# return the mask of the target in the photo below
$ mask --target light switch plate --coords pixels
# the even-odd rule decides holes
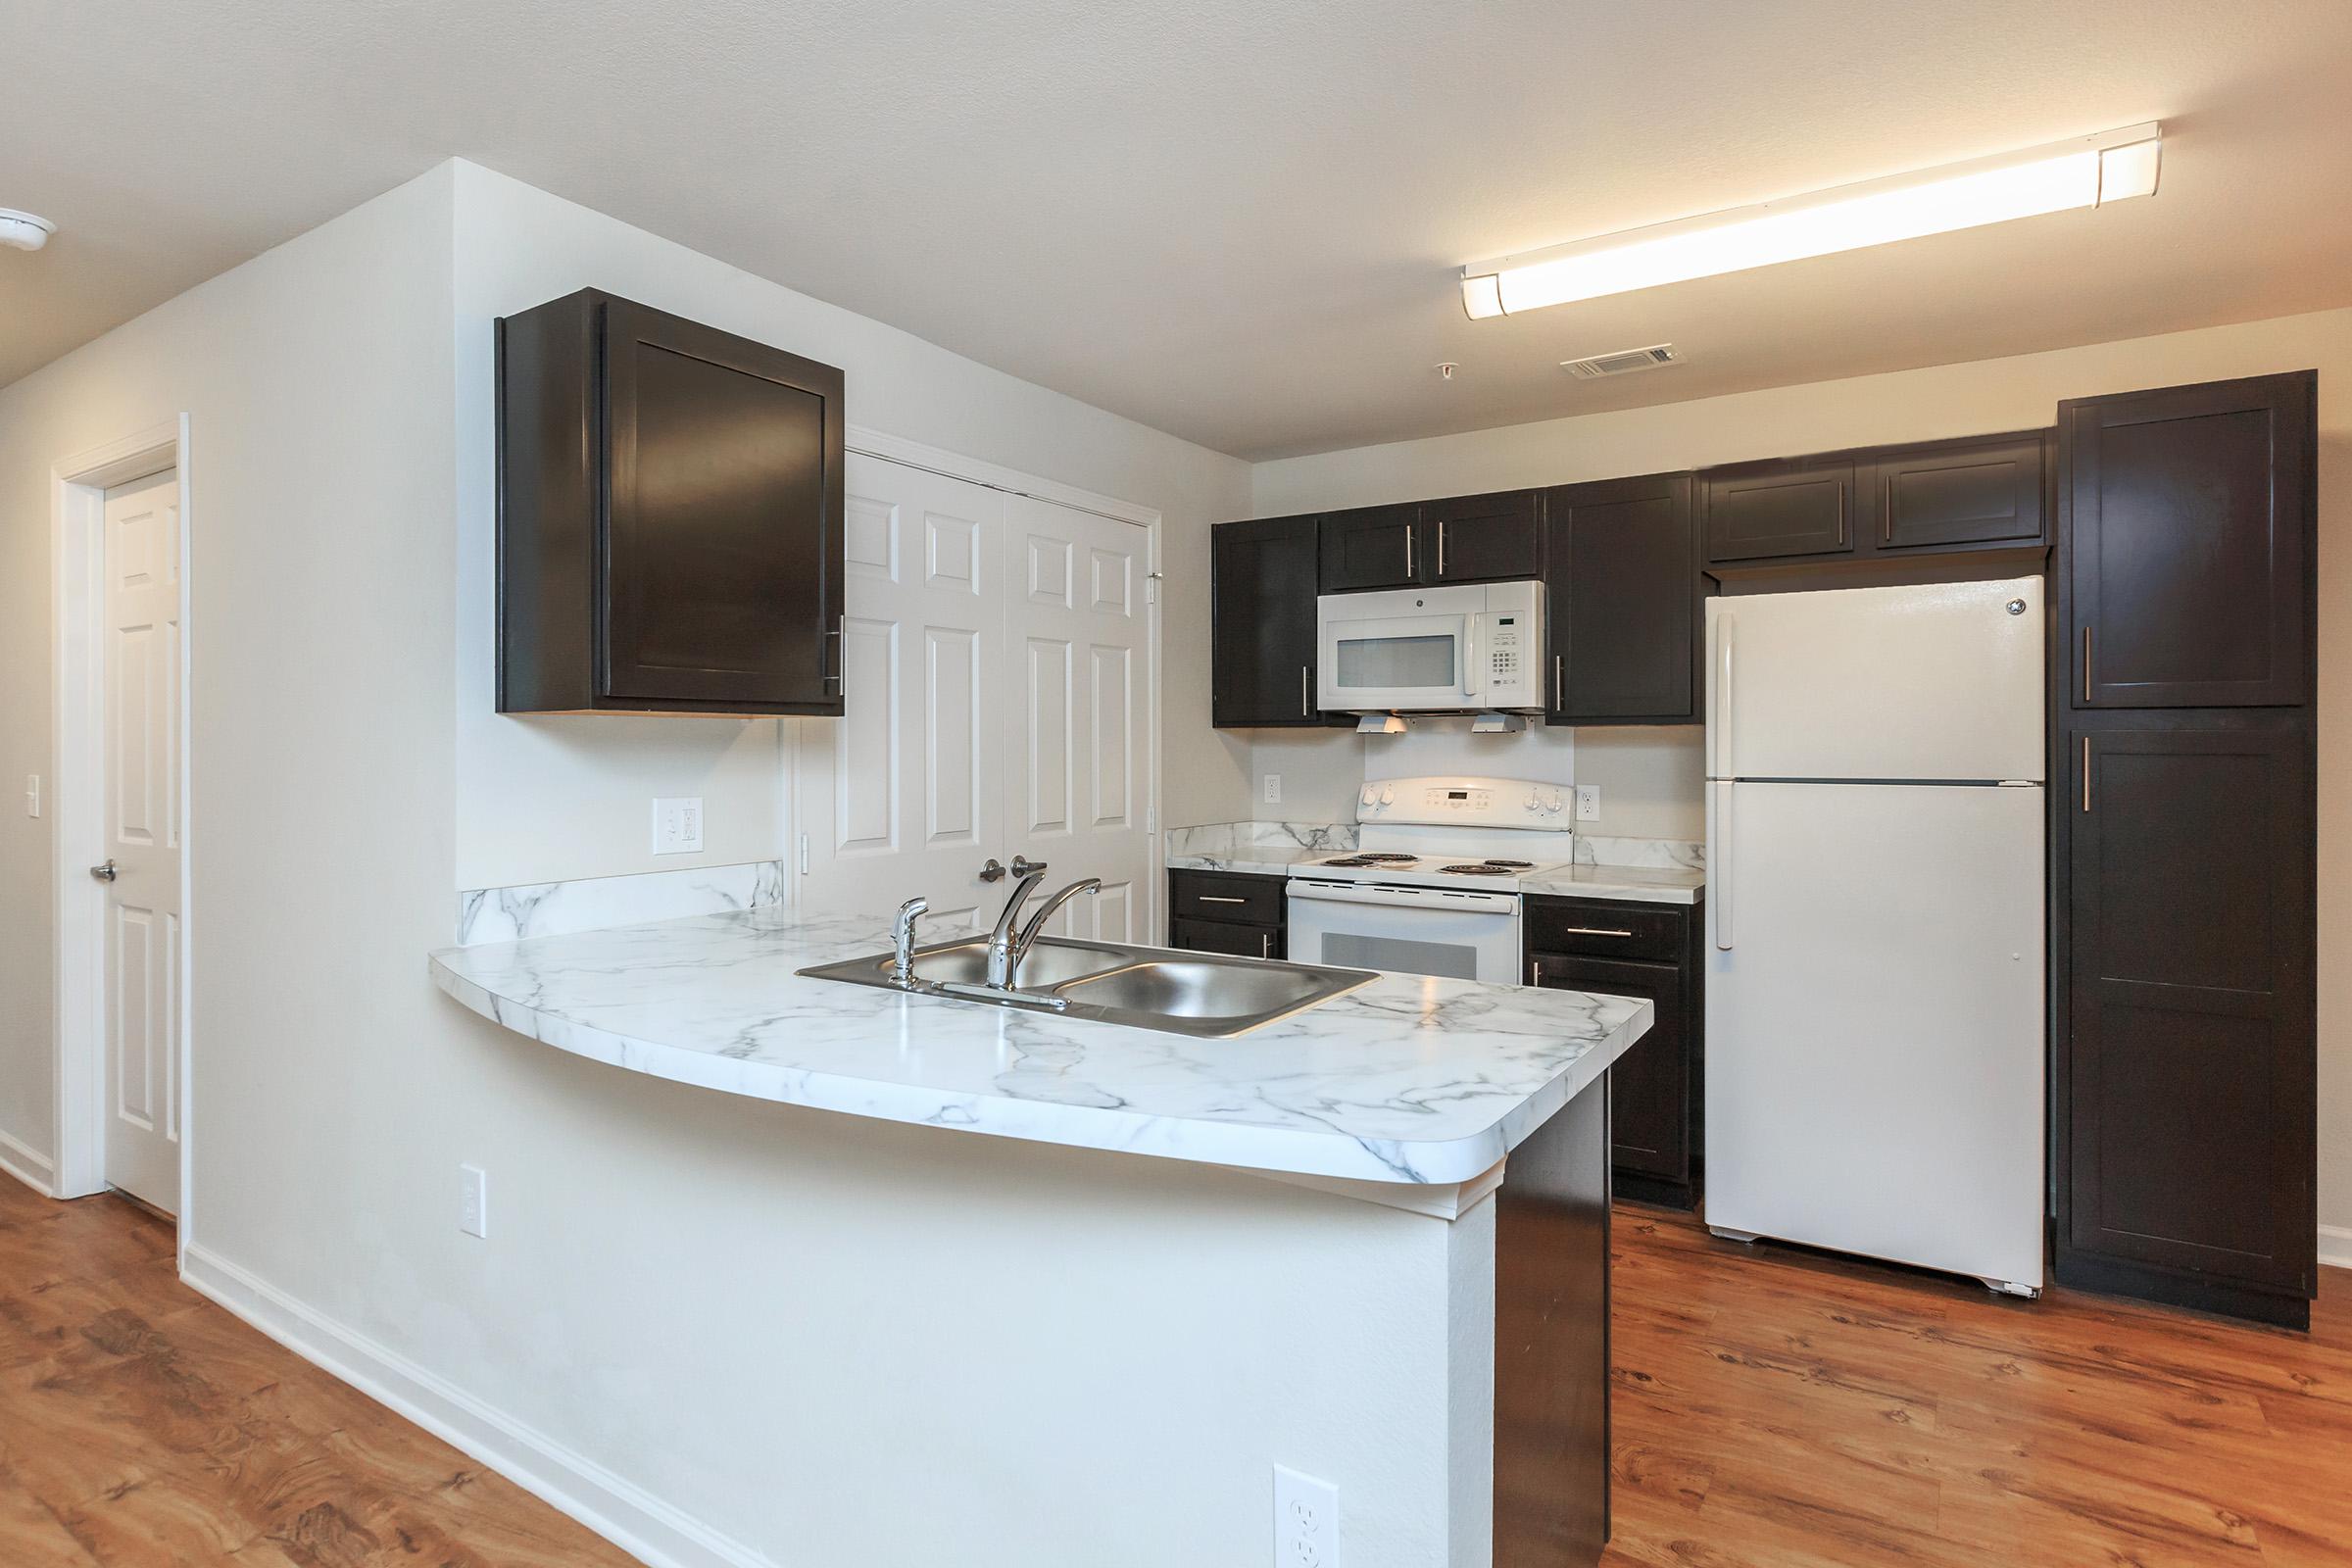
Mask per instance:
[[[694,854],[703,851],[703,802],[701,798],[658,798],[653,801],[653,832],[652,853],[656,855]]]
[[[1575,789],[1575,819],[1581,821],[1596,821],[1600,814],[1600,791],[1597,785],[1577,785]]]

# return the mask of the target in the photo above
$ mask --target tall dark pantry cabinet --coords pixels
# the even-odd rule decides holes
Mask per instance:
[[[2068,785],[2054,804],[2058,1281],[2303,1328],[2316,1285],[2316,375],[2313,371],[2073,401],[2059,408],[2058,693],[2054,693],[2052,781]]]

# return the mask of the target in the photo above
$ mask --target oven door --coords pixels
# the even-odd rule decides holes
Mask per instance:
[[[1288,954],[1293,961],[1441,976],[1510,985],[1518,980],[1520,944],[1519,900],[1516,895],[1436,887],[1387,886],[1294,877],[1287,885]]]
[[[1319,607],[1318,703],[1325,711],[1458,710],[1471,705],[1473,612],[1426,611],[1395,615],[1365,615],[1359,607],[1343,604],[1336,612],[1328,598]]]

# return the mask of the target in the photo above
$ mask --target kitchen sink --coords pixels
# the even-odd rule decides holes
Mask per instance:
[[[898,980],[892,955],[882,954],[800,970],[804,976],[1210,1038],[1232,1037],[1348,993],[1375,978],[1373,972],[1127,945],[1041,937],[1019,965],[1017,990],[1002,992],[985,987],[986,942],[965,941],[915,950],[912,983]]]
[[[1129,954],[1142,950],[1043,937],[1034,945],[1018,968],[1023,991],[1050,990],[1060,983],[1097,974],[1134,962]],[[987,944],[982,939],[918,949],[913,962],[918,978],[932,982],[979,985],[985,980]],[[890,975],[895,963],[894,955],[884,954],[874,958],[852,960],[852,966],[868,966],[880,983],[897,987]],[[857,979],[852,975],[835,972],[846,966],[838,964],[802,972],[829,979]]]

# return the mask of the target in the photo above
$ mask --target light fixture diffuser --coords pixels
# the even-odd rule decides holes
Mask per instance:
[[[2150,122],[2072,140],[1627,231],[1466,267],[1460,279],[1465,310],[1474,318],[1483,318],[2107,202],[2154,193],[2160,161],[2160,125]]]

